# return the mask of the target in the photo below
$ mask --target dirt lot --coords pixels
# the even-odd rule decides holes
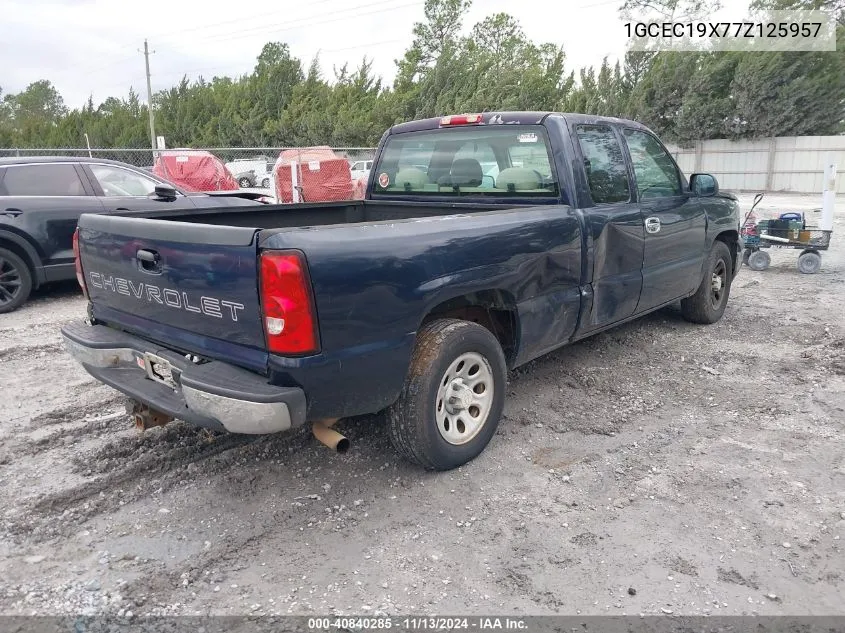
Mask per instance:
[[[83,316],[83,302],[72,284],[47,290],[18,312],[0,316],[0,614],[237,614],[385,613],[517,614],[844,614],[845,586],[845,214],[839,213],[832,251],[824,255],[821,273],[809,276],[796,272],[794,251],[774,251],[772,268],[760,273],[742,269],[723,321],[707,328],[688,324],[671,308],[547,356],[511,374],[505,418],[487,451],[471,464],[450,473],[427,473],[398,460],[377,417],[343,422],[353,450],[339,457],[317,443],[307,431],[271,437],[216,435],[177,423],[141,434],[130,426],[119,394],[93,380],[62,351],[58,328]],[[768,197],[770,209],[813,208],[821,198]]]

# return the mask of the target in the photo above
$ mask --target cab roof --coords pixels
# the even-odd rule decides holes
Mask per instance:
[[[474,125],[516,124],[529,125],[541,124],[548,116],[558,116],[563,118],[568,122],[578,124],[618,124],[623,123],[627,126],[647,130],[645,126],[632,120],[578,113],[562,113],[550,111],[507,111],[503,112],[489,112],[479,113],[482,118],[482,123],[454,127],[470,127]],[[439,129],[442,116],[400,123],[391,127],[388,133],[392,134]]]

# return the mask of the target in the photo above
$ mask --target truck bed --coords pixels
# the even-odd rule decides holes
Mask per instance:
[[[266,205],[258,205],[254,207],[222,208],[209,208],[186,211],[156,211],[148,213],[145,217],[162,220],[265,229],[279,229],[310,226],[318,226],[404,220],[413,218],[428,217],[506,209],[517,205],[511,204],[455,203],[424,203],[359,200],[332,202]]]

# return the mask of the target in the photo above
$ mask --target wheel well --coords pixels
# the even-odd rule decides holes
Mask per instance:
[[[8,250],[12,252],[23,260],[29,270],[32,280],[32,287],[36,289],[39,285],[39,281],[35,266],[28,253],[16,243],[6,239],[0,238],[0,248]]]
[[[505,292],[495,290],[477,292],[450,299],[434,307],[424,318],[421,325],[436,319],[445,318],[454,318],[474,322],[487,328],[499,341],[509,366],[515,361],[518,342],[518,319],[515,303]]]
[[[739,237],[738,231],[734,230],[729,230],[721,233],[716,236],[716,240],[725,243],[731,253],[732,261],[732,269],[734,276],[738,269],[738,265],[740,253],[736,245],[737,245]]]

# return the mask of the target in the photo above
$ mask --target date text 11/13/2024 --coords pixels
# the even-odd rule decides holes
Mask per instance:
[[[446,617],[424,616],[402,617],[379,616],[371,617],[356,617],[347,616],[339,617],[308,618],[308,629],[314,631],[345,630],[383,630],[396,629],[406,631],[445,631],[468,630],[502,630],[527,631],[527,624],[524,619],[511,617]]]

